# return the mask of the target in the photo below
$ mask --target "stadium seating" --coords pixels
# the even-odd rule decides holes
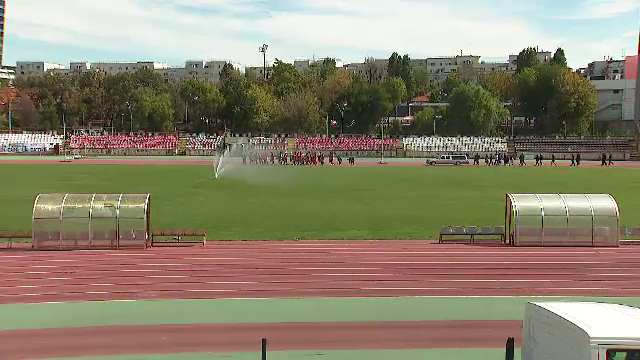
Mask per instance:
[[[188,149],[198,150],[213,149],[218,149],[223,145],[224,141],[224,137],[215,135],[207,135],[201,134],[199,135],[193,135],[189,136],[187,146]]]
[[[338,137],[334,138],[326,137],[298,137],[296,140],[296,148],[299,150],[305,150],[318,151],[322,150],[355,151],[379,151],[382,146],[382,140],[378,139],[374,139],[367,137]],[[399,140],[396,139],[384,139],[384,149],[395,149]]]
[[[53,149],[55,145],[60,145],[64,139],[63,136],[35,133],[2,133],[0,136],[0,152],[32,152],[49,151]]]
[[[254,149],[263,150],[284,150],[286,146],[286,138],[282,137],[267,138],[265,137],[258,137],[254,138],[251,138],[249,142],[250,146]]]
[[[449,152],[472,153],[503,152],[507,151],[507,139],[498,137],[440,137],[435,136],[431,137],[410,137],[404,139],[403,143],[405,151],[418,152],[428,152],[432,153],[443,152]]]
[[[70,145],[72,149],[78,149],[86,148],[91,149],[118,149],[122,148],[143,149],[176,149],[178,138],[172,135],[157,135],[153,136],[147,135],[138,136],[116,135],[108,135],[106,136],[72,136]]]
[[[562,138],[557,138],[516,138],[514,142],[516,152],[543,153],[602,153],[629,153],[634,149],[627,138],[580,138],[576,137]]]

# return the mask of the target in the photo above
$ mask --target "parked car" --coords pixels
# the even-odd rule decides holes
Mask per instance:
[[[447,165],[456,165],[469,164],[469,159],[467,155],[443,155],[438,158],[431,158],[427,159],[426,164],[429,165],[440,165],[438,164]]]

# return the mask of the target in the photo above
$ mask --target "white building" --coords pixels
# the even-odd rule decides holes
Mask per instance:
[[[154,71],[161,75],[168,82],[175,83],[189,79],[198,79],[206,81],[215,82],[219,81],[220,77],[220,72],[226,63],[230,63],[235,68],[240,70],[240,65],[238,64],[220,60],[209,61],[199,60],[192,60],[186,62],[184,67],[168,67],[166,63],[144,61],[138,62],[101,62],[97,63],[81,62],[72,62],[68,68],[61,65],[43,62],[18,62],[16,69],[17,76],[41,76],[45,74],[78,75],[84,72],[100,71],[110,75],[115,75],[123,73],[132,73],[144,69],[149,69]]]
[[[293,64],[297,71],[301,73],[316,65],[321,64],[328,58],[325,58],[321,59],[317,59],[311,60],[307,59],[299,60],[295,60]],[[336,67],[338,68],[342,68],[344,66],[343,62],[339,59],[333,59],[336,63]]]
[[[539,51],[537,54],[538,59],[540,63],[545,63],[550,62],[553,56],[551,52],[545,51]],[[516,71],[517,69],[517,62],[518,54],[512,55],[514,54],[510,55],[509,56],[509,71]]]
[[[59,64],[44,62],[18,61],[16,64],[16,76],[40,76],[51,71],[55,69],[64,69],[64,66]]]
[[[618,80],[626,78],[625,77],[626,60],[619,60],[609,59],[607,60],[590,62],[586,68],[582,69],[582,75],[591,80]]]

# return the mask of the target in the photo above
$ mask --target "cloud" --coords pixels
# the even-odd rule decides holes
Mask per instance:
[[[640,2],[637,0],[585,0],[580,5],[580,10],[573,14],[570,14],[560,17],[566,19],[588,20],[597,19],[606,19],[615,17],[619,15],[630,13],[634,11],[637,13],[640,8]]]
[[[7,30],[24,39],[40,40],[59,45],[80,47],[111,52],[115,55],[125,53],[145,53],[145,59],[164,61],[168,59],[213,58],[229,59],[244,64],[261,64],[258,46],[263,43],[270,44],[268,57],[291,61],[296,58],[307,58],[314,54],[338,57],[346,61],[359,61],[372,54],[387,56],[392,52],[408,53],[415,57],[456,55],[461,51],[494,58],[505,58],[526,46],[535,45],[552,50],[561,43],[573,44],[572,39],[558,39],[547,35],[528,18],[535,1],[524,7],[511,0],[478,1],[460,0],[454,3],[431,0],[153,0],[60,0],[53,2],[38,0],[19,0],[9,4]],[[581,54],[566,48],[570,62],[574,55],[580,64],[586,61]],[[131,60],[114,58],[103,61]],[[580,49],[586,54],[588,49]]]

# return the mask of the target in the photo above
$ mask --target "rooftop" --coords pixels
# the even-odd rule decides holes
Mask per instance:
[[[636,339],[640,337],[640,309],[628,306],[615,304],[588,302],[556,302],[552,303],[533,303],[536,305],[561,316],[582,329],[593,339],[610,339],[614,338],[620,340],[630,338]]]

